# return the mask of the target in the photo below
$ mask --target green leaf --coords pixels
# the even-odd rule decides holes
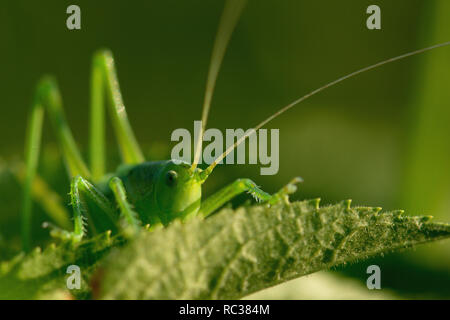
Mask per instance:
[[[155,299],[240,298],[249,294],[306,274],[388,251],[450,236],[450,225],[439,223],[428,223],[429,217],[404,217],[401,212],[381,213],[379,208],[350,208],[349,200],[337,205],[319,208],[317,199],[269,208],[264,206],[242,207],[235,210],[225,209],[205,221],[195,220],[185,224],[175,223],[167,228],[150,232],[144,231],[126,245],[119,237],[110,238],[108,232],[81,243],[76,249],[70,245],[48,246],[45,250],[36,249],[28,255],[20,254],[11,261],[0,263],[0,299],[53,299],[86,298],[118,298]],[[82,286],[80,290],[70,290],[66,289],[67,267],[74,264],[81,268]]]
[[[350,207],[350,201],[320,208],[318,199],[269,208],[264,206],[242,207],[236,210],[224,209],[206,221],[194,220],[186,224],[176,223],[167,228],[150,233],[142,233],[124,248],[115,250],[102,264],[102,272],[98,279],[100,288],[96,298],[117,299],[229,299],[240,298],[257,291],[314,272],[386,252],[450,236],[450,224],[428,223],[429,217],[413,217],[403,216],[401,211],[381,213],[380,208]]]
[[[83,242],[76,249],[69,244],[63,244],[59,246],[51,245],[42,251],[38,246],[33,252],[26,255],[22,253],[18,255],[10,261],[0,263],[0,300],[9,299],[70,299],[74,297],[81,298],[89,297],[92,289],[90,286],[90,278],[96,267],[97,262],[108,252],[112,244],[118,240],[109,237],[110,232],[106,232],[98,236]],[[76,265],[80,267],[81,271],[81,289],[68,291],[66,284],[68,275],[66,272],[68,265]]]

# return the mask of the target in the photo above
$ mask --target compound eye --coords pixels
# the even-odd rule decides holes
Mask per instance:
[[[172,170],[170,171],[168,171],[166,175],[166,182],[168,186],[174,186],[176,183],[178,177],[177,172],[176,172]]]

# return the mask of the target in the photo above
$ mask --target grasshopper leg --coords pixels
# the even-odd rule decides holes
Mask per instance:
[[[140,220],[138,218],[138,214],[133,210],[132,205],[128,202],[125,188],[121,179],[117,177],[112,177],[109,183],[109,186],[113,193],[120,210],[121,216],[123,223],[123,230],[126,235],[131,235],[138,231],[141,224]]]
[[[277,192],[271,196],[271,199],[267,202],[270,204],[274,204],[278,203],[283,202],[289,203],[289,198],[287,197],[291,194],[295,193],[297,190],[297,184],[303,182],[303,179],[300,177],[294,177],[288,184],[283,187]]]
[[[59,90],[55,81],[50,76],[44,76],[38,84],[34,97],[27,129],[25,152],[26,165],[22,198],[22,214],[21,229],[22,245],[24,250],[28,251],[30,247],[31,229],[32,197],[32,188],[35,179],[40,151],[42,128],[44,117],[44,112],[47,111],[51,121],[63,154],[68,174],[71,177],[79,174],[88,177],[91,175],[85,164],[76,145],[69,127],[66,121],[62,106],[62,101]]]
[[[49,217],[59,225],[68,229],[71,226],[70,215],[63,203],[63,199],[49,186],[43,178],[36,174],[33,181],[30,192],[31,192],[31,198],[42,207]],[[19,183],[23,184],[25,181],[25,165],[20,163],[12,168],[14,174]]]
[[[94,181],[98,181],[104,174],[105,151],[104,140],[104,116],[105,94],[106,94],[108,109],[112,122],[113,128],[117,138],[123,162],[127,164],[134,164],[144,162],[145,160],[136,139],[128,119],[119,86],[116,70],[113,57],[110,51],[106,50],[101,50],[94,55],[92,64],[91,87],[91,106],[90,163]]]
[[[88,199],[97,205],[106,216],[101,218],[107,217],[111,222],[114,221],[115,211],[110,201],[94,186],[87,180],[80,176],[77,176],[72,179],[70,195],[71,197],[71,204],[73,208],[73,213],[74,227],[73,231],[68,231],[54,226],[48,223],[44,223],[44,227],[50,227],[51,230],[50,235],[56,238],[74,243],[80,242],[86,233],[86,223],[88,212],[87,200]]]
[[[275,204],[287,199],[288,195],[296,191],[296,186],[294,185],[302,180],[299,178],[295,178],[287,185],[273,195],[271,195],[260,189],[254,182],[249,179],[239,179],[227,186],[226,186],[202,202],[201,207],[199,212],[199,216],[204,218],[211,214],[227,202],[236,196],[244,192],[248,192],[258,201],[265,202],[269,204]]]

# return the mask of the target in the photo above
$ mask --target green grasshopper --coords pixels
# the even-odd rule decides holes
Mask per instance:
[[[44,111],[48,112],[61,149],[68,175],[71,179],[70,190],[71,204],[73,208],[74,228],[70,231],[49,224],[52,236],[76,244],[86,236],[86,216],[90,217],[90,228],[98,232],[109,230],[115,232],[134,233],[144,226],[150,229],[168,225],[175,220],[186,221],[193,217],[205,218],[236,196],[246,191],[258,200],[271,205],[288,201],[288,195],[296,191],[296,184],[302,180],[297,177],[272,196],[265,192],[249,179],[239,179],[223,188],[202,202],[202,185],[207,179],[217,164],[247,138],[276,117],[308,98],[342,81],[379,66],[449,44],[448,42],[415,51],[386,60],[346,75],[323,86],[292,102],[253,128],[240,138],[204,170],[197,167],[200,155],[202,141],[217,75],[233,30],[245,5],[244,0],[228,0],[223,12],[213,49],[203,105],[201,134],[197,138],[193,164],[173,160],[146,162],[129,123],[120,90],[112,54],[108,51],[97,52],[93,57],[91,84],[90,169],[84,162],[65,119],[61,98],[56,82],[50,77],[46,76],[38,83],[31,110],[26,143],[26,165],[24,186],[21,233],[24,251],[29,250],[31,234],[32,186],[35,179],[40,149]],[[104,118],[104,104],[107,104],[123,162],[114,173],[105,173]],[[88,200],[94,203],[98,209],[94,210],[88,204]]]

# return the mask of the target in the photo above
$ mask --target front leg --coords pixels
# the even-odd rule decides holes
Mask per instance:
[[[117,177],[112,177],[109,183],[109,187],[113,192],[115,199],[118,204],[120,210],[121,216],[122,221],[121,226],[126,236],[132,236],[138,231],[141,224],[137,213],[133,210],[132,206],[128,201],[126,192],[125,188],[121,179]]]
[[[268,202],[270,205],[282,202],[289,203],[289,195],[295,193],[297,190],[297,184],[303,182],[303,179],[300,177],[295,177],[286,185],[273,195],[272,195],[270,200]]]
[[[288,195],[296,191],[296,184],[302,181],[301,178],[294,178],[293,180],[279,191],[273,195],[268,194],[261,189],[250,179],[238,179],[231,184],[223,188],[202,202],[198,215],[203,218],[205,218],[211,214],[227,202],[238,195],[246,191],[249,193],[258,201],[266,202],[271,205],[287,200]]]
[[[86,215],[88,214],[88,207],[86,201],[88,199],[95,203],[100,209],[103,214],[101,218],[96,220],[103,222],[101,227],[110,227],[111,225],[115,225],[115,210],[110,201],[93,185],[88,181],[80,176],[77,176],[72,179],[70,197],[71,195],[71,204],[73,208],[74,222],[74,231],[69,231],[59,228],[48,223],[44,223],[43,227],[51,227],[50,235],[53,237],[58,238],[64,241],[69,241],[75,244],[82,240],[86,233],[85,226]]]

